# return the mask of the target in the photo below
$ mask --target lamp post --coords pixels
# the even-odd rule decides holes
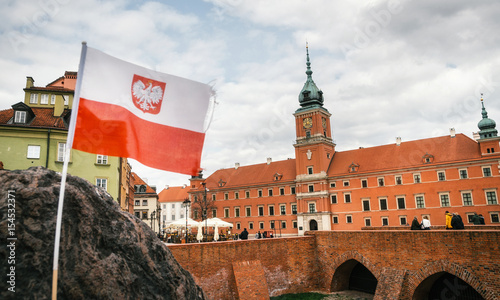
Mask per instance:
[[[205,221],[205,228],[206,240],[204,241],[208,242],[208,238],[207,219],[207,193],[206,182],[204,182],[202,183],[204,190],[204,199],[203,212],[202,210],[203,217]]]
[[[154,232],[154,222],[156,211],[153,211],[151,214],[151,227]]]
[[[161,210],[161,205],[162,204],[158,205],[157,209],[157,213],[158,217],[157,216],[158,224],[159,234],[162,234],[161,221],[161,214],[162,208]]]
[[[190,202],[189,198],[185,198],[185,199],[182,203],[186,210],[185,216],[186,220],[186,226],[185,232],[186,234],[185,239],[186,245],[188,242],[188,229],[187,231],[188,225],[188,207],[190,206],[191,200]]]

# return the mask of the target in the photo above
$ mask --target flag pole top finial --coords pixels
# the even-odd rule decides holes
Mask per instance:
[[[88,43],[86,41],[82,41],[82,45],[86,45]]]

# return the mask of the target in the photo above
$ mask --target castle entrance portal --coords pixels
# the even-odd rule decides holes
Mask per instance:
[[[318,224],[316,220],[310,220],[309,224],[309,228],[311,231],[315,231],[318,230]]]

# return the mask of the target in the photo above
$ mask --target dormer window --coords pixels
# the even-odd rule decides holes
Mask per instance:
[[[278,181],[282,179],[283,175],[278,173],[275,173],[274,176],[274,181]]]
[[[26,111],[15,111],[15,114],[14,123],[22,123],[22,124],[26,123]]]
[[[354,162],[350,164],[349,167],[349,172],[357,172],[359,169],[359,165],[354,163]]]
[[[221,187],[225,186],[226,182],[221,179],[220,179],[218,183],[219,187]]]
[[[425,164],[432,163],[434,160],[434,156],[430,154],[426,153],[422,158],[423,159],[423,163]]]

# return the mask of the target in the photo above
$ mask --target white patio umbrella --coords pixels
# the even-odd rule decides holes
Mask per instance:
[[[176,227],[174,228],[185,227],[186,225],[186,218],[181,218],[183,219],[179,219],[168,224],[166,227]],[[198,226],[198,222],[190,218],[187,218],[187,226],[189,227],[193,227]]]
[[[199,242],[202,240],[203,240],[202,225],[203,227],[202,222],[199,222],[198,225],[198,232],[196,238]]]
[[[214,241],[217,241],[219,238],[218,228],[218,224],[216,222],[214,230]]]
[[[207,225],[211,227],[213,226],[214,228],[217,224],[218,227],[233,227],[233,224],[222,220],[218,218],[212,218],[205,220],[207,221]]]

